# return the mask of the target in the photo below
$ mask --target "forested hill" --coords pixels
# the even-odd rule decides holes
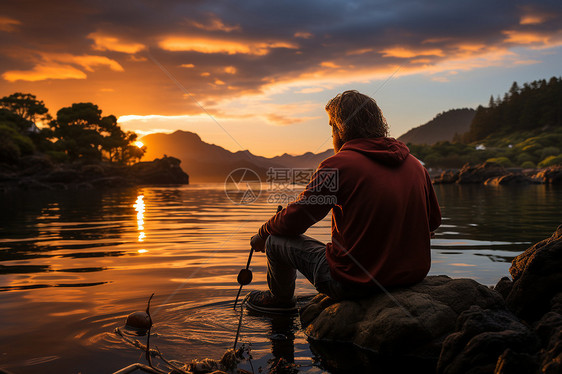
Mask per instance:
[[[459,135],[466,133],[469,129],[476,112],[474,109],[462,108],[464,109],[454,109],[443,112],[437,115],[430,121],[425,124],[410,130],[397,139],[406,143],[420,144],[426,144],[431,145],[439,141],[452,141],[456,134]]]
[[[562,78],[552,77],[548,82],[544,79],[523,84],[521,88],[515,81],[503,98],[495,98],[491,97],[488,107],[478,106],[469,130],[462,138],[463,142],[468,143],[482,140],[489,138],[513,137],[513,133],[520,134],[520,138],[536,135],[542,132],[562,129]]]
[[[541,80],[525,83],[520,87],[515,81],[502,98],[491,97],[487,107],[478,106],[468,132],[454,138],[452,142],[438,142],[432,145],[409,144],[411,152],[431,168],[458,168],[467,163],[475,164],[486,161],[490,161],[509,167],[535,168],[562,165],[562,78],[553,77],[548,80]]]

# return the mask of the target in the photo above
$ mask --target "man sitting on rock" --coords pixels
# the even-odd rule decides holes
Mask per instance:
[[[322,162],[297,200],[286,207],[265,223],[251,239],[252,249],[266,253],[268,266],[267,277],[269,291],[253,291],[246,298],[246,305],[253,310],[272,313],[296,312],[296,304],[294,295],[296,271],[300,272],[321,292],[337,300],[362,297],[379,291],[384,287],[411,285],[424,279],[430,268],[430,237],[441,221],[440,209],[427,171],[417,159],[411,155],[405,144],[388,136],[388,125],[374,99],[355,91],[346,91],[329,101],[326,107],[331,125],[335,154]],[[325,244],[304,235],[308,228],[325,217],[332,210],[332,242]]]

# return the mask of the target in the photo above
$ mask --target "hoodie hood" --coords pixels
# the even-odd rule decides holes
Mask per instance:
[[[360,153],[373,160],[382,164],[390,166],[398,166],[402,164],[410,153],[409,149],[404,143],[393,138],[385,137],[379,138],[364,138],[351,140],[345,143],[339,151],[352,151]]]

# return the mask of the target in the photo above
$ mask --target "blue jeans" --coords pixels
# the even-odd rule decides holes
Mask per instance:
[[[365,294],[332,278],[326,256],[326,245],[317,240],[305,235],[286,237],[271,235],[266,241],[266,252],[268,268],[267,275],[268,286],[274,296],[284,301],[288,301],[293,298],[295,289],[296,271],[300,272],[312,283],[318,292],[323,293],[336,300],[365,296]]]

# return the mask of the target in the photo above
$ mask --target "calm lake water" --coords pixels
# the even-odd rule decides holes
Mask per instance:
[[[221,184],[174,187],[149,187],[100,191],[30,192],[0,195],[0,349],[0,368],[16,373],[110,373],[135,362],[143,362],[140,351],[127,345],[112,331],[123,324],[128,313],[145,309],[148,297],[154,292],[151,311],[155,324],[151,341],[169,358],[185,361],[207,357],[218,358],[233,344],[239,314],[231,308],[237,290],[236,275],[247,259],[250,236],[275,212],[276,204],[268,203],[268,193],[264,192],[251,205],[235,205],[226,195]],[[432,242],[433,262],[431,274],[446,274],[452,277],[470,277],[488,285],[495,284],[500,277],[507,275],[512,258],[534,243],[549,236],[562,221],[562,189],[549,186],[500,187],[443,185],[435,186],[444,217],[443,224]],[[266,371],[277,357],[293,358],[303,372],[324,372],[323,359],[312,352],[297,319],[274,320],[262,317],[244,316],[240,342],[251,343],[254,370],[261,367]],[[266,289],[264,255],[258,253],[253,259],[254,282],[243,289],[243,295],[253,289]],[[309,230],[308,234],[324,241],[329,240],[330,226],[329,216]],[[312,295],[314,291],[305,279],[298,278],[298,295]]]

